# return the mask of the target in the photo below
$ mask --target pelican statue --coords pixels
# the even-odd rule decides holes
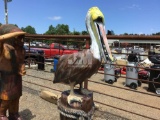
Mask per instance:
[[[69,106],[73,100],[74,101],[82,102],[82,96],[75,93],[74,90],[75,85],[79,84],[80,86],[80,90],[82,90],[82,84],[85,80],[89,78],[98,71],[99,67],[101,66],[102,56],[105,61],[109,60],[110,61],[114,61],[114,59],[112,56],[108,43],[106,36],[105,26],[104,21],[104,16],[98,7],[94,7],[90,8],[86,16],[86,27],[90,35],[91,39],[91,44],[90,49],[88,49],[75,53],[71,54],[63,55],[60,57],[57,65],[57,69],[56,69],[54,78],[53,83],[59,83],[68,84],[70,87],[70,93],[67,99]],[[107,52],[107,56],[106,54]]]

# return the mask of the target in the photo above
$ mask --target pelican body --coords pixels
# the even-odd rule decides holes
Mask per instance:
[[[55,76],[53,82],[54,83],[61,83],[70,85],[71,88],[70,93],[68,97],[68,103],[70,104],[72,100],[76,100],[77,101],[82,102],[81,98],[83,97],[78,95],[74,93],[74,86],[78,84],[80,84],[80,90],[82,87],[82,82],[89,78],[98,71],[99,68],[101,64],[102,59],[102,55],[104,59],[106,62],[109,58],[110,61],[113,61],[113,59],[108,43],[106,36],[106,34],[104,22],[104,17],[102,13],[99,9],[98,7],[93,7],[91,8],[90,8],[86,16],[86,27],[90,35],[91,39],[91,44],[90,49],[87,49],[76,53],[64,55],[61,56],[58,62],[56,71],[55,72]],[[105,53],[105,52],[107,52],[107,57]]]
[[[99,68],[101,64],[101,61],[98,60],[93,57],[93,53],[88,49],[79,52],[67,55],[65,55],[61,56],[58,62],[56,71],[55,72],[55,77],[53,82],[55,83],[59,83],[69,84],[74,83],[74,85],[79,84],[80,84],[85,80],[88,78],[89,78],[95,73],[96,73]]]

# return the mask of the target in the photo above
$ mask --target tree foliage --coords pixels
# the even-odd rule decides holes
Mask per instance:
[[[49,26],[47,31],[44,33],[42,34],[51,35],[71,35],[69,34],[74,35],[89,35],[88,31],[79,31],[73,30],[75,31],[71,32],[70,33],[69,26],[65,24],[58,24],[58,25],[54,27],[55,26],[51,25]],[[22,27],[21,29],[25,32],[29,33],[30,34],[36,34],[36,32],[35,28],[29,25],[26,27]],[[130,33],[125,32],[125,33],[119,35],[146,35],[144,34],[140,34],[134,33],[136,34]],[[113,30],[107,30],[107,35],[115,35],[115,34]],[[149,35],[160,35],[160,32],[156,32],[158,33],[153,33]],[[16,25],[15,23],[14,25],[18,27],[17,23]],[[0,23],[0,27],[2,24],[3,23]]]
[[[23,26],[21,29],[22,30],[27,33],[32,34],[36,34],[36,32],[35,28],[29,25],[28,26],[24,28]]]
[[[19,26],[17,24],[13,24],[17,27]]]
[[[107,35],[115,35],[115,34],[113,30],[107,30]]]
[[[160,35],[160,32],[156,32],[158,33],[154,33],[151,35]]]
[[[49,28],[44,34],[48,35],[52,35],[56,34],[56,28],[51,25],[50,24]]]
[[[87,35],[90,34],[86,31],[82,31],[82,35]]]
[[[70,33],[69,28],[69,26],[67,25],[62,24],[58,24],[56,27],[56,34],[59,35],[66,35]]]
[[[75,35],[80,35],[81,33],[75,30],[70,34]]]
[[[59,24],[55,27],[51,25],[50,25],[48,29],[44,34],[51,35],[66,35],[70,33],[69,28],[69,26],[67,26],[69,25]]]

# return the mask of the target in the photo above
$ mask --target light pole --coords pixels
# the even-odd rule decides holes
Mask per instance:
[[[7,6],[7,2],[11,2],[13,0],[4,0],[5,13],[5,21],[7,25],[8,23],[8,11]]]

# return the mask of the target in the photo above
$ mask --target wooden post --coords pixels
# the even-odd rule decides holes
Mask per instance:
[[[87,89],[88,89],[88,80],[85,80],[84,83],[84,88]],[[90,48],[89,41],[90,40],[86,40],[86,49],[89,49]]]
[[[30,57],[30,46],[31,48],[30,44],[31,40],[29,38],[29,59]],[[31,65],[30,66],[30,61],[29,61],[28,65],[29,69]]]
[[[86,49],[89,49],[90,47],[89,40],[86,40]]]
[[[8,23],[8,13],[7,4],[7,0],[4,0],[5,12],[5,21],[7,25]]]

